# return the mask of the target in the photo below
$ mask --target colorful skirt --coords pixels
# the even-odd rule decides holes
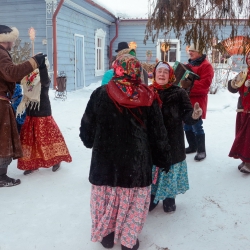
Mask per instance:
[[[239,112],[237,113],[236,122],[236,132],[235,139],[229,154],[229,157],[232,157],[236,159],[240,159],[244,162],[250,162],[250,128],[249,130],[250,122],[250,114],[248,113]]]
[[[169,171],[167,174],[165,171],[161,171],[158,167],[154,166],[153,167],[153,174],[152,172],[153,179],[153,183],[151,187],[151,194],[155,196],[154,203],[156,203],[160,200],[163,200],[167,198],[175,198],[177,194],[184,193],[189,189],[189,184],[188,177],[186,160],[183,161],[175,164],[171,166]]]
[[[62,134],[52,116],[42,117],[35,117],[27,116],[21,130],[20,137],[23,153],[23,157],[18,159],[17,168],[23,170],[33,170],[37,169],[41,167],[48,168],[57,164],[63,161],[67,162],[71,162],[72,160]]]
[[[94,242],[101,242],[103,238],[112,232],[115,232],[114,243],[117,243],[118,239],[121,239],[121,244],[131,249],[136,243],[137,238],[142,229],[146,219],[148,212],[150,201],[150,186],[142,188],[126,188],[118,187],[100,186],[92,185],[91,198],[91,215],[92,221],[91,240]]]

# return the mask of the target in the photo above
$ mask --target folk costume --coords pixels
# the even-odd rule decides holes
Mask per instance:
[[[187,167],[185,149],[183,126],[183,122],[193,126],[200,119],[193,119],[192,117],[194,109],[185,90],[173,84],[175,81],[175,77],[173,69],[168,63],[160,61],[156,65],[153,73],[154,77],[153,82],[149,87],[158,94],[162,102],[162,107],[161,109],[165,126],[167,130],[171,149],[172,164],[168,173],[159,169],[156,164],[153,168],[153,183],[151,189],[151,202],[149,210],[150,212],[156,207],[161,199],[163,202],[163,208],[165,212],[172,212],[176,210],[175,200],[176,196],[181,193],[185,193],[189,188],[188,174]],[[161,68],[166,68],[169,72],[169,81],[164,85],[160,85],[155,81],[156,71]]]
[[[249,149],[250,145],[250,128],[249,130],[250,122],[250,88],[249,84],[250,76],[250,66],[248,62],[247,63],[247,58],[250,57],[250,52],[246,56],[246,63],[248,64],[248,68],[246,76],[244,76],[244,79],[238,79],[242,81],[237,83],[237,77],[233,79],[228,82],[228,90],[232,93],[239,93],[237,108],[236,124],[235,137],[233,144],[229,153],[229,157],[232,157],[236,159],[240,159],[242,162],[238,167],[239,170],[244,173],[250,173],[250,153]]]
[[[150,201],[150,186],[152,182],[152,165],[156,164],[167,172],[171,163],[167,132],[164,126],[158,100],[154,92],[141,83],[141,66],[138,60],[133,56],[126,54],[118,58],[114,64],[114,76],[109,83],[96,89],[91,96],[81,121],[80,137],[87,148],[93,148],[90,169],[89,180],[92,185],[91,198],[91,212],[92,222],[91,241],[99,241],[105,247],[110,248],[121,238],[122,250],[129,249],[137,250],[139,246],[138,235],[142,230],[147,214]]]
[[[52,170],[55,171],[59,168],[61,161],[71,162],[72,160],[62,134],[52,116],[50,101],[48,91],[49,93],[50,80],[46,65],[38,69],[23,78],[21,82],[24,94],[23,98],[17,109],[17,115],[22,114],[26,107],[26,112],[27,116],[23,125],[20,136],[23,153],[23,157],[18,160],[18,169],[25,170],[24,174],[29,174],[34,170],[41,168],[49,168],[53,166]]]
[[[17,29],[8,27],[4,25],[0,25],[0,94],[0,187],[8,187],[17,185],[22,182],[18,179],[14,179],[7,176],[7,170],[9,165],[12,161],[12,159],[16,159],[22,156],[22,150],[21,146],[14,113],[10,102],[14,92],[15,88],[15,82],[20,81],[23,77],[31,72],[39,66],[34,57],[18,65],[13,64],[12,60],[7,48],[6,44],[10,47],[13,42],[18,38],[19,33]]]

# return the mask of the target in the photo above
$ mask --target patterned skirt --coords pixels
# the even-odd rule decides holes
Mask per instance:
[[[23,151],[23,157],[18,159],[17,168],[23,170],[33,170],[37,169],[41,167],[48,168],[57,164],[63,161],[71,162],[72,160],[62,134],[52,116],[42,117],[35,117],[27,116],[21,130],[20,137],[22,147]]]
[[[153,166],[153,174],[152,172],[153,179],[153,183],[151,187],[151,194],[155,196],[154,203],[156,203],[160,200],[164,200],[166,198],[175,198],[177,194],[184,193],[189,189],[189,184],[188,177],[186,160],[183,161],[175,164],[171,166],[169,172],[167,173],[163,170],[162,173],[158,167]]]
[[[121,239],[121,244],[131,249],[136,243],[137,238],[142,229],[146,219],[148,212],[150,201],[150,186],[141,188],[126,188],[118,187],[100,186],[92,185],[91,198],[91,215],[92,221],[91,240],[94,242],[101,242],[103,238],[112,232],[115,232],[114,243],[117,243],[118,239]]]
[[[248,113],[239,112],[237,113],[236,124],[236,132],[235,139],[229,154],[229,157],[232,157],[236,159],[240,159],[244,162],[250,162],[250,149],[249,151],[250,145],[250,128],[249,130],[250,122],[250,114]]]

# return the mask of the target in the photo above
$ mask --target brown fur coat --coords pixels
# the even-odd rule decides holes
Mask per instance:
[[[3,158],[7,157],[18,158],[22,156],[22,151],[18,133],[16,124],[15,115],[11,105],[8,100],[3,100],[3,98],[11,99],[14,92],[15,87],[15,83],[21,80],[25,76],[34,70],[37,66],[35,61],[32,57],[30,60],[18,65],[14,65],[10,56],[8,52],[4,47],[0,45],[0,100],[0,157]]]

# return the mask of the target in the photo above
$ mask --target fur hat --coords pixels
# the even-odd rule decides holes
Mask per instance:
[[[124,49],[128,49],[129,47],[127,42],[122,42],[118,43],[118,49],[114,51],[117,52],[118,52]]]
[[[136,53],[134,49],[131,49],[127,48],[129,49],[124,49],[119,51],[117,55],[117,58],[122,55],[125,54],[129,54],[133,56],[136,56]]]
[[[4,25],[0,25],[0,42],[13,42],[17,40],[15,39],[17,39],[19,35],[19,31],[14,27],[10,28],[10,27]]]
[[[199,45],[197,42],[196,46],[193,44],[190,45],[188,49],[188,50],[195,51],[201,53],[201,51],[199,51]]]

